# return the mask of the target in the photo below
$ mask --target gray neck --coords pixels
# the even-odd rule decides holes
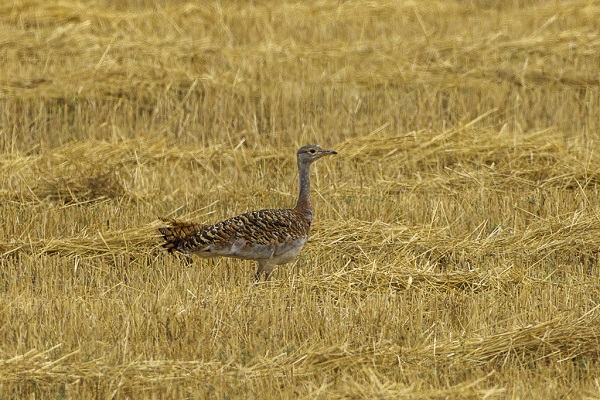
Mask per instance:
[[[302,163],[298,162],[299,178],[299,194],[298,199],[296,205],[294,209],[297,211],[302,213],[309,217],[310,220],[312,220],[312,207],[310,195],[310,163]]]

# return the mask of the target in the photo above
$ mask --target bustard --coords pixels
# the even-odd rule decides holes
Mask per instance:
[[[338,153],[333,150],[326,150],[317,145],[308,145],[300,148],[297,152],[297,162],[299,174],[299,193],[296,205],[291,209],[267,209],[248,212],[211,225],[205,225],[168,219],[162,219],[170,225],[158,229],[166,241],[161,245],[169,252],[177,251],[188,254],[195,254],[203,258],[228,257],[257,261],[256,279],[260,281],[263,271],[266,281],[275,266],[287,263],[294,259],[308,240],[313,214],[310,193],[310,165],[316,160],[325,156]]]

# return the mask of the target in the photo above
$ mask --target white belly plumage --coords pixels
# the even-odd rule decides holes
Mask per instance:
[[[294,259],[301,250],[307,241],[308,237],[307,236],[294,239],[289,238],[284,242],[274,243],[266,245],[262,244],[248,243],[245,239],[240,238],[226,246],[210,245],[202,250],[195,252],[198,256],[207,258],[219,256],[251,260],[264,260],[276,265],[284,264]]]

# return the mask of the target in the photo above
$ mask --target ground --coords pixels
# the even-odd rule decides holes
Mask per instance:
[[[596,150],[600,139],[600,3],[596,1],[417,1],[190,2],[10,0],[0,7],[0,398],[416,398],[600,398],[599,345],[600,156]],[[314,219],[311,240],[293,263],[276,268],[269,283],[253,283],[253,263],[227,259],[209,260],[159,251],[160,216],[209,223],[253,209],[294,206],[297,188],[296,149],[314,143],[339,152],[314,164],[312,172]]]

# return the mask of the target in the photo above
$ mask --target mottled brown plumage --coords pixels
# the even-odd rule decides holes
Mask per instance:
[[[310,196],[310,164],[317,159],[327,155],[338,154],[332,150],[325,150],[315,145],[301,147],[297,153],[299,176],[299,194],[296,206],[292,209],[268,209],[248,212],[211,225],[205,225],[168,219],[162,219],[170,225],[159,229],[165,241],[162,246],[168,251],[197,254],[201,257],[230,257],[257,261],[258,267],[256,274],[258,280],[264,271],[267,280],[274,266],[289,262],[298,254],[308,239],[312,217],[312,206]]]

